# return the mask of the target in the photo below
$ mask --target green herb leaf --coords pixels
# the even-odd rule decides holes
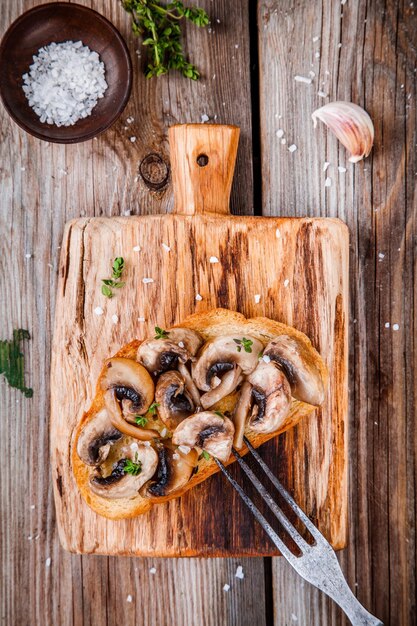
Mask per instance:
[[[132,30],[135,35],[142,36],[142,45],[148,49],[148,62],[145,72],[146,77],[160,76],[173,69],[177,70],[192,80],[197,80],[199,76],[197,69],[185,57],[181,41],[181,29],[180,22],[187,19],[198,27],[206,27],[209,23],[209,18],[205,10],[198,7],[187,7],[181,2],[177,0],[164,5],[160,0],[121,0],[124,9],[131,14],[132,22]]]
[[[225,416],[224,415],[222,412],[215,410],[217,411],[214,411],[215,414],[223,419],[224,419]]]
[[[164,339],[168,338],[169,334],[170,333],[165,330],[164,330],[157,326],[155,326],[155,330],[156,336],[155,334],[155,339]]]
[[[157,411],[157,409],[160,405],[160,403],[154,402],[150,405],[150,406],[147,412],[147,414],[151,415],[152,416],[156,415]]]
[[[142,465],[140,461],[136,463],[134,462],[130,459],[126,459],[124,467],[124,473],[131,474],[131,475],[136,476],[140,474],[142,470]]]
[[[114,296],[112,289],[114,288],[118,289],[124,286],[125,282],[120,281],[124,268],[124,259],[121,257],[115,257],[112,267],[112,278],[106,279],[102,279],[101,293],[106,297],[111,298]]]
[[[203,458],[208,461],[211,459],[211,455],[205,450],[203,450],[202,453]]]
[[[4,374],[6,380],[10,386],[19,390],[23,393],[25,397],[29,398],[33,397],[33,389],[25,387],[24,380],[25,369],[24,356],[20,349],[20,341],[30,339],[30,335],[28,331],[24,329],[14,329],[12,340],[6,340],[0,341],[0,374]]]
[[[136,417],[135,415],[135,421],[138,426],[146,426],[148,419],[145,417],[137,415]]]
[[[112,290],[107,285],[103,284],[101,288],[101,292],[105,297],[112,298],[113,296]]]
[[[245,338],[242,338],[242,344],[246,353],[252,353],[252,349],[251,346],[253,345],[253,341]]]

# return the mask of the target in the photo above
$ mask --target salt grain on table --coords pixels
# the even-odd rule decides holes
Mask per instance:
[[[294,152],[297,150],[297,146],[294,144],[293,144],[288,147],[289,152],[293,153]]]
[[[296,75],[295,77],[294,75],[294,80],[297,82],[305,83],[306,84],[310,84],[312,83],[312,79],[311,78],[298,75]]]
[[[239,565],[237,568],[235,575],[236,578],[242,579],[244,578],[243,567]]]
[[[99,306],[94,309],[94,313],[98,316],[99,316],[103,315],[104,311],[103,311],[102,307]]]
[[[223,586],[223,590],[227,592],[228,591],[230,590],[230,585],[226,584]]]
[[[149,569],[149,571],[151,574],[155,574],[156,573],[156,569],[157,568],[153,567]]]
[[[202,297],[198,292],[195,297],[195,300],[198,301],[202,301],[203,298]]]
[[[330,178],[328,176],[325,181],[325,187],[329,187],[331,186],[331,182],[332,182]]]
[[[80,41],[76,42],[68,41],[57,44],[53,42],[39,49],[37,55],[33,56],[33,62],[29,68],[29,72],[23,75],[23,90],[31,108],[35,111],[42,123],[59,126],[72,126],[79,120],[87,117],[91,114],[99,99],[103,97],[108,87],[105,77],[105,67],[97,52],[92,51]]]

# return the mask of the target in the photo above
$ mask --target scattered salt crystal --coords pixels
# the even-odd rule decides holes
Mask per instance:
[[[209,121],[209,116],[206,114],[202,114],[200,119],[202,123],[204,123]]]
[[[320,52],[316,52],[315,54],[315,58],[318,58],[316,59],[320,58]]]
[[[214,264],[219,262],[219,259],[215,256],[211,256],[209,260],[210,262],[210,263]]]
[[[39,117],[42,123],[59,126],[73,126],[77,121],[90,115],[98,100],[103,97],[108,86],[105,77],[105,67],[98,54],[80,42],[67,41],[58,43],[53,42],[39,49],[37,53],[33,58],[33,62],[29,67],[29,71],[22,76],[23,82],[22,89],[31,107]]]
[[[145,277],[142,280],[142,282],[145,284],[153,283],[154,281],[154,279]]]
[[[151,442],[149,441],[144,441],[143,444],[145,447],[149,447],[151,446]]]
[[[115,315],[112,315],[112,320],[113,324],[117,324],[119,320],[119,318],[117,314],[113,314]]]
[[[338,170],[340,173],[344,173],[348,170],[346,168],[342,166],[338,166]]]
[[[126,210],[122,213],[126,216],[130,216],[131,214],[131,210]]]
[[[396,324],[393,324],[392,328],[394,331],[398,331],[399,329],[399,324],[395,323]]]
[[[322,98],[324,98],[328,97],[328,94],[320,90],[320,91],[317,92],[317,95]]]
[[[182,453],[186,455],[191,451],[191,448],[189,446],[183,445],[179,445],[178,448],[178,450]]]
[[[161,437],[166,437],[168,430],[167,432],[167,428],[164,427],[160,432]]]
[[[138,316],[137,321],[142,323],[146,321],[144,317],[139,317]]]
[[[202,301],[203,298],[202,297],[198,292],[195,297],[195,300],[198,301]]]
[[[262,359],[265,363],[269,363],[271,360],[271,359],[268,355],[264,355],[263,354]]]
[[[281,144],[284,145],[286,144],[286,139],[284,138],[281,139]]]
[[[165,251],[169,252],[171,250],[170,246],[166,245],[168,244],[162,243],[162,247],[163,247]]]
[[[235,48],[238,49],[239,48],[239,44],[235,44]]]
[[[341,4],[344,5],[346,4],[347,0],[341,0]]]
[[[149,570],[149,571],[151,574],[155,574],[156,573],[156,569],[155,567],[151,567]]]
[[[129,117],[126,119],[126,123],[129,124],[133,123],[134,119],[134,118],[130,116],[131,117]]]
[[[175,452],[174,454],[173,452],[172,458],[176,460],[177,460],[181,457],[180,456],[179,454]]]
[[[30,535],[26,538],[30,541],[32,540],[32,536]]]
[[[294,80],[297,82],[308,84],[310,84],[312,83],[312,79],[310,77],[306,77],[298,75],[296,75],[295,77],[294,75]]]
[[[132,143],[136,142],[136,136],[132,136],[129,138]]]
[[[26,169],[26,168],[22,166],[20,169],[23,173]]]
[[[290,281],[289,281],[288,277],[286,280],[285,278],[283,285],[284,283],[284,287],[287,287],[288,286]]]
[[[102,307],[98,306],[94,309],[94,313],[98,316],[99,316],[103,315],[104,311],[103,311]]]
[[[244,577],[243,568],[240,564],[237,568],[235,575],[236,578],[243,579]]]
[[[379,259],[381,260],[385,258],[385,254],[381,252],[378,254]]]
[[[179,340],[178,345],[180,348],[184,348],[185,346],[184,342],[180,341]]]
[[[288,148],[288,150],[292,153],[296,151],[297,150],[297,146],[295,144],[291,144]]]
[[[59,168],[58,172],[63,175],[67,175],[68,173],[69,172],[65,169],[61,168]]]
[[[133,599],[132,596],[132,595],[129,594],[126,599],[128,603],[131,603]]]
[[[25,258],[29,259],[32,258],[32,254],[31,253],[27,253],[26,255],[25,253]]]
[[[255,294],[254,297],[255,303],[258,304],[260,302],[261,296],[260,294]]]
[[[342,43],[339,43],[337,47],[340,49],[342,48]]]
[[[283,137],[284,133],[283,129],[279,129],[278,131],[277,129],[276,136],[279,138]]]
[[[219,25],[221,22],[219,18],[216,18],[216,21]]]
[[[298,621],[298,617],[293,613],[291,613],[291,619],[294,621]]]
[[[330,178],[328,176],[325,181],[325,187],[329,187],[331,186],[331,182],[332,182]]]
[[[45,566],[48,568],[50,567],[51,563],[51,557],[48,557],[45,562]]]
[[[275,232],[276,238],[280,238],[281,237],[281,233],[279,228],[277,228]]]
[[[323,173],[324,171],[325,173],[328,168],[330,164],[329,162],[325,162],[323,166]]]
[[[314,36],[316,37],[313,37],[312,41],[315,43],[321,38],[318,36]]]
[[[386,322],[385,324],[385,328],[389,328],[390,326],[390,322]]]
[[[138,252],[142,249],[141,248],[139,245],[137,245],[133,247],[133,251]]]
[[[229,584],[225,584],[223,587],[223,590],[227,592],[228,591],[230,590],[230,586]]]
[[[312,78],[314,78],[316,76],[315,72],[310,70],[309,72],[309,76]]]
[[[35,508],[35,504],[32,504],[30,508],[32,509],[30,510],[34,510]]]

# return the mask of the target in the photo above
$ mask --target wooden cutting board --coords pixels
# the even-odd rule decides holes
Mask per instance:
[[[63,547],[72,552],[120,555],[191,556],[273,555],[278,553],[231,488],[218,473],[177,500],[153,508],[150,512],[133,520],[111,521],[96,515],[82,500],[72,474],[70,455],[75,427],[90,404],[103,360],[116,352],[126,342],[152,334],[155,324],[166,328],[190,314],[221,306],[242,312],[245,316],[266,316],[291,325],[306,333],[325,359],[331,373],[326,404],[287,433],[265,444],[260,452],[335,548],[345,547],[347,531],[347,341],[348,315],[348,233],[346,225],[336,219],[304,219],[230,216],[229,197],[240,130],[233,126],[185,125],[169,129],[175,202],[174,215],[78,219],[66,225],[61,254],[51,373],[51,461],[59,533]],[[124,256],[126,285],[110,301],[100,294],[101,279],[108,277],[114,257]],[[233,474],[239,476],[239,469],[233,464]]]

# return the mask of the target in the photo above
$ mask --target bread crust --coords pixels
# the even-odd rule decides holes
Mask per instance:
[[[95,468],[88,466],[77,456],[77,442],[84,425],[94,417],[96,413],[104,407],[103,391],[100,383],[107,369],[104,364],[97,383],[96,393],[90,408],[84,414],[76,428],[72,439],[71,456],[72,467],[76,482],[83,498],[94,511],[107,518],[115,520],[131,518],[145,513],[156,503],[162,503],[180,497],[187,491],[220,470],[213,459],[207,461],[203,457],[198,464],[198,471],[183,488],[172,494],[155,499],[144,498],[139,494],[133,498],[126,498],[110,500],[94,494],[89,487],[89,479]],[[177,327],[190,328],[200,333],[206,341],[216,336],[228,334],[251,335],[260,340],[264,346],[273,338],[279,335],[289,335],[301,343],[304,349],[304,354],[320,372],[326,388],[328,377],[327,367],[307,336],[294,328],[265,317],[245,318],[242,314],[225,309],[218,308],[207,312],[190,315]],[[247,429],[244,433],[256,448],[277,435],[293,427],[299,420],[313,412],[316,407],[293,399],[289,414],[279,431],[270,434],[254,433]],[[141,340],[134,340],[123,346],[114,356],[134,359]],[[235,392],[213,407],[217,410],[232,410],[238,396]],[[249,451],[245,446],[239,453],[245,454]],[[227,465],[235,461],[233,454]]]

